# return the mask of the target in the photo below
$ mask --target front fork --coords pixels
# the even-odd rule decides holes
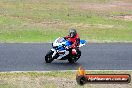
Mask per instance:
[[[56,50],[52,48],[51,51],[55,52],[52,54],[52,58],[56,55],[57,51]]]

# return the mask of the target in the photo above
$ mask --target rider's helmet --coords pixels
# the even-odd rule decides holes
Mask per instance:
[[[76,29],[70,29],[69,31],[69,35],[72,39],[73,38],[75,37],[77,33]]]

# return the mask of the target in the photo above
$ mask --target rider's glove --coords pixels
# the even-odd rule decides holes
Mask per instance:
[[[66,41],[66,37],[62,37],[65,39]]]

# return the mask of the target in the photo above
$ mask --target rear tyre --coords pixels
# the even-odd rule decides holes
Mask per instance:
[[[50,50],[46,55],[45,58],[45,62],[47,63],[51,63],[54,59],[52,57],[53,51]]]
[[[79,50],[77,50],[76,61],[81,57],[81,51]]]
[[[75,63],[75,57],[72,56],[68,58],[69,63]]]

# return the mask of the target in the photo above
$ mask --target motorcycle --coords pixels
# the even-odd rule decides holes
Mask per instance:
[[[71,52],[72,49],[70,48],[72,44],[69,40],[62,38],[64,37],[60,37],[56,39],[52,44],[52,49],[47,53],[45,57],[45,61],[46,63],[50,63],[54,60],[58,58],[58,57],[63,55],[64,56],[64,57],[63,57],[60,59],[58,60],[68,60],[70,64],[71,63],[74,63],[79,59],[81,55],[81,50],[80,52],[79,48],[80,47],[84,46],[86,42],[85,40],[80,40],[80,45],[79,46],[77,49],[76,53],[77,51],[77,54],[76,55],[72,55]],[[64,55],[66,53],[67,53],[68,50],[69,52],[65,57]]]

